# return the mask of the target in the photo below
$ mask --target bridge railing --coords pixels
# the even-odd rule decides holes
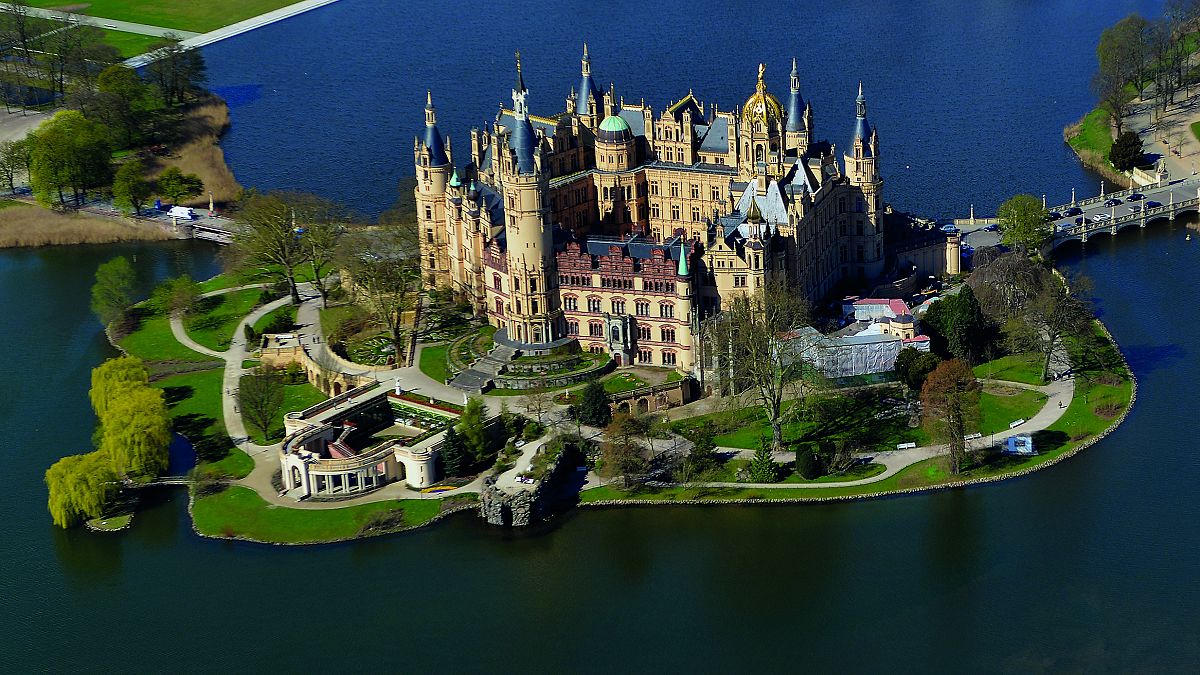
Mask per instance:
[[[1138,192],[1145,194],[1154,192],[1158,190],[1169,190],[1190,184],[1195,185],[1200,183],[1200,178],[1191,177],[1169,181],[1160,186],[1156,185],[1150,186],[1141,186],[1108,193],[1102,196],[1099,195],[1077,200],[1074,204],[1067,203],[1054,207],[1049,210],[1061,211],[1072,206],[1083,208],[1115,198],[1124,198],[1131,194]]]
[[[1133,222],[1137,222],[1171,214],[1189,208],[1200,206],[1200,199],[1192,198],[1171,204],[1138,211],[1103,222],[1087,222],[1058,230],[1055,234],[1055,238],[1074,236],[1098,231],[1109,230],[1113,227]]]

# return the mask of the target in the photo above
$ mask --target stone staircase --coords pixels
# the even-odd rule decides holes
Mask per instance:
[[[503,372],[504,368],[510,363],[517,354],[517,350],[507,345],[497,344],[490,352],[466,370],[461,372],[449,383],[456,388],[470,393],[481,394],[485,388],[489,386],[494,378]]]

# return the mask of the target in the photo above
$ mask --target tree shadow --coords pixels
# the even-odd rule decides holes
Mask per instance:
[[[194,387],[187,385],[181,386],[171,386],[163,388],[164,400],[168,407],[172,407],[194,395]]]
[[[223,432],[214,430],[215,419],[198,413],[192,413],[176,417],[173,421],[173,431],[188,438],[198,459],[205,461],[217,461],[227,456],[230,449],[234,444],[231,438]]]

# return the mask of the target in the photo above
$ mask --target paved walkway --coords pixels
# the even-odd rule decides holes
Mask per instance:
[[[138,23],[76,13],[70,13],[56,10],[33,8],[27,8],[29,15],[41,18],[57,20],[66,22],[73,18],[81,25],[91,25],[117,31],[156,36],[163,36],[169,34],[174,34],[184,38],[191,38],[201,35],[198,33]],[[10,10],[12,6],[8,3],[0,3],[0,11]]]

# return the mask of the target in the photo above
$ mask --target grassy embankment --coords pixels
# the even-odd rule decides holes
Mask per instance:
[[[1034,469],[1074,452],[1107,431],[1131,404],[1133,392],[1132,379],[1114,344],[1105,337],[1097,325],[1095,333],[1072,340],[1068,346],[1076,373],[1076,391],[1071,403],[1062,417],[1048,428],[1032,435],[1038,455],[1026,458],[991,455],[980,458],[957,475],[950,474],[946,457],[936,457],[916,463],[883,480],[858,486],[833,488],[712,488],[700,486],[686,486],[658,489],[640,488],[627,492],[612,486],[602,486],[580,493],[583,502],[635,499],[657,501],[756,499],[765,500],[843,498],[933,487],[963,481],[992,479]]]
[[[199,33],[208,32],[294,3],[297,0],[205,0],[201,2],[174,0],[94,0],[90,2],[73,4],[62,0],[28,0],[31,7],[66,10],[69,6],[72,11],[92,17],[111,19]]]
[[[188,336],[198,343],[215,351],[224,351],[228,349],[235,331],[242,320],[258,305],[262,295],[262,289],[253,288],[221,294],[201,299],[198,303],[197,310],[185,318],[184,323]]]
[[[478,497],[473,494],[443,499],[388,500],[355,506],[329,509],[291,509],[268,504],[251,489],[235,486],[213,495],[196,498],[192,506],[193,521],[198,531],[207,536],[231,538],[240,537],[268,543],[321,543],[350,539],[374,533],[365,530],[373,519],[387,520],[390,525],[379,533],[426,524],[445,509],[475,501]]]
[[[199,458],[196,471],[197,476],[239,478],[249,475],[254,466],[253,459],[236,447],[226,433],[222,407],[223,369],[213,369],[170,376],[153,382],[153,386],[163,389],[175,431],[187,437],[192,443],[199,457],[210,457],[209,461]]]
[[[976,378],[1002,380],[1033,385],[1043,385],[1042,376],[1042,355],[1033,353],[1023,353],[1005,356],[998,359],[975,366],[973,370]]]
[[[130,58],[150,51],[152,46],[163,41],[162,37],[151,35],[146,35],[108,29],[103,29],[103,42],[116,48],[123,58]]]
[[[184,205],[207,209],[210,193],[217,204],[223,205],[235,202],[242,190],[225,161],[219,140],[230,125],[229,109],[223,100],[213,95],[207,95],[186,107],[176,132],[176,140],[170,144],[172,152],[165,156],[153,155],[145,160],[148,178],[155,178],[169,167],[176,166],[183,172],[198,175],[204,183],[203,195],[183,201]]]

